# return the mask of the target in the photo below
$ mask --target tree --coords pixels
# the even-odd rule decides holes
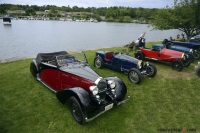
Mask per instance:
[[[27,15],[35,15],[35,10],[32,8],[28,8],[25,10]]]
[[[200,14],[199,16],[200,8],[200,0],[174,0],[174,6],[172,7],[168,7],[158,10],[157,10],[156,14],[153,15],[152,19],[151,24],[154,28],[155,29],[165,30],[168,29],[178,29],[186,34],[188,39],[193,36],[197,34],[200,34]]]

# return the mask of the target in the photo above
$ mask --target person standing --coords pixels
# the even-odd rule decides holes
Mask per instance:
[[[146,32],[144,32],[144,33],[140,35],[140,36],[136,42],[139,48],[140,47],[145,47],[145,36]]]

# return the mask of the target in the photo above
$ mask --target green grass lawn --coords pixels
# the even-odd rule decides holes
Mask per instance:
[[[128,79],[126,74],[106,68],[98,69],[93,66],[93,62],[95,55],[95,50],[89,50],[85,52],[91,67],[103,77],[112,76],[116,76],[122,79],[125,83],[128,89],[127,94],[132,97],[128,102],[107,112],[99,117],[83,126],[76,123],[72,116],[68,107],[61,104],[56,98],[55,94],[43,85],[34,79],[29,70],[30,63],[32,59],[29,59],[0,64],[0,133],[81,133],[96,133],[100,132],[105,133],[154,133],[159,129],[163,128],[172,129],[176,128],[180,129],[185,128],[187,129],[192,128],[196,129],[196,132],[200,132],[200,79],[195,74],[193,70],[198,61],[193,62],[188,68],[184,68],[182,72],[177,72],[172,70],[170,65],[153,62],[156,66],[158,71],[156,76],[153,78],[143,77],[143,81],[140,85],[132,84]],[[122,48],[112,48],[100,49],[103,50],[122,51]],[[129,55],[133,55],[133,51],[129,51]],[[149,46],[154,43],[149,43],[148,46]]]

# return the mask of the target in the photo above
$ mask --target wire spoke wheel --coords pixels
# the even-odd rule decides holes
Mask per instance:
[[[135,84],[139,84],[142,80],[142,76],[139,70],[138,70],[134,68],[130,70],[128,74],[128,77],[131,82]]]
[[[95,67],[99,68],[103,68],[104,64],[104,63],[101,57],[96,57],[94,62],[95,66]]]

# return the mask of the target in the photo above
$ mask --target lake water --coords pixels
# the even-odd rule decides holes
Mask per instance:
[[[174,37],[181,32],[177,30],[167,30],[163,31],[157,30],[152,30],[152,28],[145,24],[123,23],[111,23],[101,22],[97,23],[87,22],[80,22],[58,21],[52,21],[30,20],[13,20],[11,26],[3,25],[2,21],[1,19],[0,26],[0,61],[20,59],[30,57],[36,57],[37,54],[41,52],[52,52],[66,50],[83,50],[100,48],[107,47],[122,46],[132,41],[137,39],[141,33],[146,32],[146,42],[153,41],[162,40],[171,36]]]

